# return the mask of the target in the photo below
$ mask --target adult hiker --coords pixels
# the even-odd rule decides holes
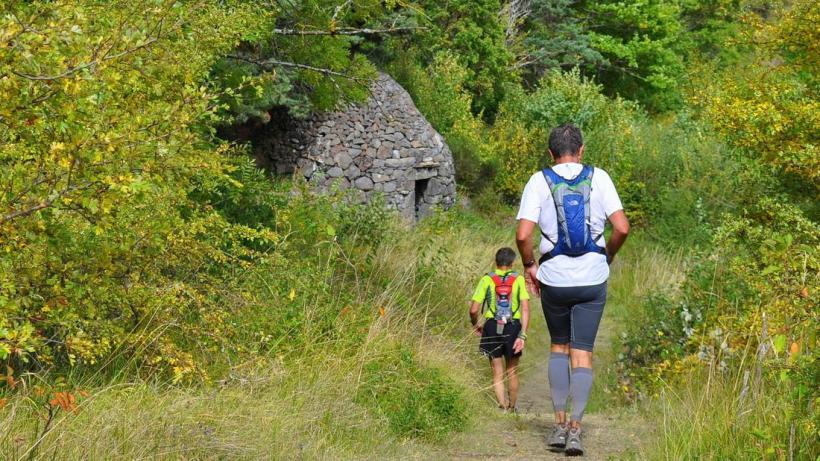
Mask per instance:
[[[613,182],[604,170],[583,164],[584,146],[580,129],[570,123],[551,130],[548,143],[554,165],[532,175],[524,189],[518,214],[517,245],[524,265],[527,287],[534,294],[539,294],[551,339],[548,374],[555,415],[555,426],[548,440],[549,445],[573,456],[582,455],[581,422],[592,385],[592,364],[593,346],[606,301],[609,266],[626,239],[629,231],[629,224]],[[532,235],[536,225],[541,229],[540,258],[537,263],[533,256]],[[610,239],[604,243],[604,229],[607,220],[613,225]],[[567,419],[568,396],[572,404],[571,413]]]

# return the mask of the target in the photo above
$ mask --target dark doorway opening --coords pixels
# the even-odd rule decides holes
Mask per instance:
[[[428,179],[415,180],[415,215],[417,222],[427,211],[427,207],[424,201],[425,196],[429,182],[429,177]]]

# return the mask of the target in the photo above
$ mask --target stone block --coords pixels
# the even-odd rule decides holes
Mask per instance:
[[[415,168],[415,175],[414,180],[422,180],[432,178],[438,175],[435,169],[428,168]]]
[[[385,145],[386,144],[381,144],[377,151],[377,158],[382,159],[387,159],[391,157],[392,152],[389,146]]]
[[[374,173],[372,176],[373,181],[376,183],[380,183],[385,182],[390,180],[390,176],[384,174]]]
[[[367,177],[360,177],[354,181],[354,186],[358,189],[364,191],[368,191],[373,189],[374,185],[373,181]]]
[[[405,193],[407,193],[415,190],[415,182],[411,180],[403,180],[399,182],[399,191]]]
[[[346,152],[341,152],[334,157],[334,160],[338,166],[344,170],[350,166],[353,161],[352,157]]]
[[[346,171],[345,169],[345,175],[348,179],[353,180],[361,176],[361,171],[355,164],[350,166]]]

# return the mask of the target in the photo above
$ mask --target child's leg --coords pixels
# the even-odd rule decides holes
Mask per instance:
[[[506,372],[509,394],[509,408],[515,408],[516,404],[519,385],[519,380],[517,372],[520,356],[513,356],[508,359],[506,363]]]
[[[507,408],[507,402],[505,394],[504,381],[504,366],[502,357],[497,357],[493,358],[490,358],[490,363],[492,368],[493,380],[493,387],[499,406],[503,408]]]

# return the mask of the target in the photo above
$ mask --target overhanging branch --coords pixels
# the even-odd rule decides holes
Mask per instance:
[[[360,78],[330,69],[312,66],[304,64],[282,61],[271,59],[258,60],[238,55],[227,55],[228,58],[242,61],[257,65],[266,70],[271,70],[277,67],[285,67],[313,71],[324,75],[343,78],[359,82],[363,80]]]
[[[418,30],[426,30],[426,27],[418,26],[408,26],[406,27],[396,27],[380,29],[362,28],[358,29],[354,28],[339,28],[331,30],[327,30],[282,28],[277,28],[272,31],[276,34],[283,35],[308,36],[359,35],[372,35],[385,34],[400,33]]]

